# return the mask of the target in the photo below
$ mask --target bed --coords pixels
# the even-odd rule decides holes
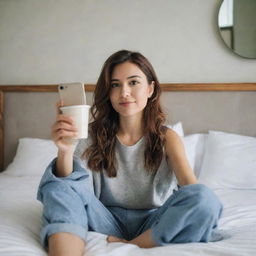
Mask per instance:
[[[241,84],[162,84],[163,89],[162,102],[165,110],[168,114],[168,123],[182,138],[190,164],[200,182],[212,188],[225,206],[218,227],[224,238],[218,242],[200,243],[171,244],[167,246],[148,249],[143,249],[136,246],[122,243],[106,243],[106,235],[95,232],[89,232],[85,255],[92,256],[110,255],[108,256],[175,255],[183,256],[190,255],[222,256],[231,255],[246,255],[250,256],[256,254],[256,127],[256,84],[239,83]],[[55,103],[58,98],[56,85],[32,85],[28,86],[0,86],[0,145],[1,149],[0,162],[2,170],[0,174],[0,255],[8,256],[35,255],[48,255],[41,246],[39,237],[41,222],[42,205],[36,198],[37,187],[46,166],[56,155],[57,149],[50,139],[50,127],[55,117]],[[91,104],[93,85],[85,86],[89,104]]]

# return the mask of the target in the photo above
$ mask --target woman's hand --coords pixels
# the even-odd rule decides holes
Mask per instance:
[[[66,153],[70,152],[74,150],[74,144],[72,140],[73,138],[77,136],[77,129],[72,118],[72,117],[61,114],[60,107],[63,106],[63,101],[58,101],[56,105],[57,114],[56,116],[56,120],[52,127],[51,137],[61,153]]]

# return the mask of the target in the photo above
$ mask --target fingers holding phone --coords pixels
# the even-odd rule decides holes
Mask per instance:
[[[80,139],[88,137],[88,132],[89,112],[90,106],[86,104],[86,97],[84,89],[84,85],[81,83],[68,83],[64,84],[59,84],[58,89],[60,100],[56,104],[56,120],[52,127],[52,138],[59,150],[63,151],[67,151],[71,150],[75,143],[75,139]]]
[[[52,126],[51,137],[54,142],[60,151],[64,152],[68,152],[72,150],[73,150],[74,144],[73,138],[74,139],[76,138],[78,134],[78,130],[72,117],[71,117],[67,115],[63,115],[61,112],[60,107],[63,106],[63,101],[58,101],[56,105],[56,120]]]

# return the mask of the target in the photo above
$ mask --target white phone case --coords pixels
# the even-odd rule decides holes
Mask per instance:
[[[67,83],[59,84],[58,86],[58,90],[60,98],[64,102],[64,106],[77,105],[85,105],[86,103],[86,97],[83,84],[79,82],[75,82],[77,83]]]

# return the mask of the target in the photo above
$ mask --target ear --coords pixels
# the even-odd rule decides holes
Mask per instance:
[[[149,87],[148,92],[148,98],[150,98],[154,92],[155,82],[156,81],[152,81],[149,85],[148,89]]]

